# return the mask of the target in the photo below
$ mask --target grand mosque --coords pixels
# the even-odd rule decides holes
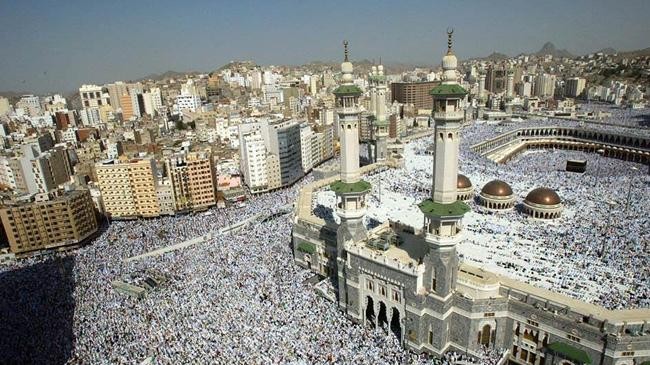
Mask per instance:
[[[627,365],[650,364],[650,309],[610,310],[460,262],[456,249],[464,235],[463,217],[471,208],[464,202],[476,198],[482,208],[495,212],[512,209],[516,198],[507,182],[497,180],[486,183],[475,198],[472,183],[466,176],[458,174],[458,162],[461,124],[464,117],[462,103],[467,93],[457,80],[457,62],[449,31],[447,52],[442,59],[443,82],[429,92],[433,100],[432,123],[434,143],[433,178],[430,197],[417,205],[424,216],[423,226],[415,227],[389,221],[370,228],[364,222],[367,206],[366,197],[372,185],[363,178],[377,169],[392,168],[386,152],[385,79],[379,72],[373,73],[371,82],[380,93],[372,94],[378,141],[377,163],[360,167],[359,160],[360,97],[363,91],[353,83],[353,66],[349,59],[346,42],[344,61],[341,65],[342,83],[335,91],[340,141],[340,172],[337,176],[316,181],[301,189],[296,209],[293,231],[293,249],[296,263],[332,280],[338,307],[352,320],[364,325],[381,326],[393,332],[407,349],[438,355],[453,350],[478,356],[481,346],[505,349],[508,362],[514,364],[586,364]],[[554,219],[562,214],[562,200],[554,190],[540,187],[529,192],[523,204],[523,213],[539,219]],[[315,191],[328,188],[336,194],[335,214],[340,218],[339,223],[323,220],[314,214],[313,202]],[[492,151],[490,146],[474,146],[480,152]]]

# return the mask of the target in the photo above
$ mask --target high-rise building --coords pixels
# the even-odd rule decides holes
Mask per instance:
[[[160,113],[161,109],[162,109],[163,105],[162,97],[160,88],[156,87],[150,89],[151,99],[153,108],[156,113]]]
[[[269,184],[268,180],[267,161],[267,151],[265,141],[262,135],[261,127],[258,125],[252,128],[244,128],[244,125],[240,125],[239,131],[240,135],[240,168],[243,175],[245,183],[252,193],[262,192],[267,190]],[[279,162],[277,170],[279,171]]]
[[[433,106],[432,101],[428,93],[434,87],[441,83],[438,81],[425,81],[423,82],[397,82],[391,83],[391,102],[396,101],[403,104],[409,104],[413,105],[415,109],[424,109],[431,110]]]
[[[8,99],[5,97],[0,96],[0,116],[9,113],[11,110],[11,106]]]
[[[187,111],[194,112],[199,111],[201,107],[201,100],[199,96],[187,93],[183,93],[176,97],[176,105],[179,112]]]
[[[300,126],[294,119],[289,121],[279,122],[269,124],[269,152],[278,156],[280,165],[281,185],[286,186],[292,184],[303,176],[300,131]]]
[[[533,95],[538,97],[543,98],[553,97],[555,90],[555,83],[556,79],[555,75],[552,75],[544,73],[541,73],[536,76],[534,86]]]
[[[114,160],[97,163],[95,169],[106,212],[113,218],[155,217],[161,213],[157,195],[155,174],[156,168],[154,159],[141,159],[124,162]]]
[[[312,148],[313,146],[312,138],[314,134],[310,126],[306,123],[300,123],[300,135],[301,157],[303,173],[308,173],[312,169],[314,165],[313,152]]]
[[[122,117],[124,121],[129,120],[135,116],[131,97],[128,93],[120,96],[120,99],[119,97],[122,113]]]
[[[30,160],[32,171],[32,175],[34,178],[38,193],[46,193],[55,190],[58,186],[69,182],[71,176],[73,171],[69,158],[67,148],[59,146],[42,153],[38,156]]]
[[[577,77],[573,77],[575,78],[570,78],[566,80],[565,91],[565,96],[574,98],[580,96],[583,92],[585,88],[586,84],[586,79]]]
[[[32,117],[36,116],[41,115],[42,109],[39,97],[34,95],[23,95],[20,99],[16,104],[16,108],[22,108],[25,112],[27,114]]]
[[[114,83],[105,85],[108,92],[111,106],[117,111],[118,109],[122,107],[121,100],[122,95],[128,94],[128,84],[123,82],[119,81]]]
[[[83,84],[79,89],[79,93],[82,105],[85,108],[95,107],[95,108],[99,107],[103,105],[110,105],[110,97],[108,93],[104,93],[102,87],[97,85],[87,85]]]
[[[166,160],[167,173],[173,189],[175,206],[175,211],[194,210],[204,210],[216,204],[216,192],[215,171],[211,154],[206,152],[191,152],[193,153],[174,155]]]
[[[506,69],[504,65],[489,65],[486,72],[486,77],[485,86],[486,90],[492,93],[500,93],[505,91],[507,84],[507,73]]]
[[[74,190],[47,194],[40,194],[35,200],[33,196],[28,200],[19,200],[3,201],[0,210],[0,217],[12,252],[17,254],[36,250],[57,248],[63,246],[78,244],[89,237],[97,231],[98,225],[92,198],[88,190]]]

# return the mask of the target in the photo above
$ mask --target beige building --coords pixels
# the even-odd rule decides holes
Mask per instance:
[[[216,186],[212,156],[209,152],[192,152],[192,153],[176,155],[166,160],[167,173],[172,184],[176,211],[191,210],[204,210],[216,204]]]
[[[156,186],[155,172],[156,168],[154,159],[140,159],[126,162],[119,162],[113,160],[96,164],[95,169],[105,208],[107,214],[114,218],[156,217],[160,215],[160,208]]]
[[[4,203],[0,209],[0,216],[12,253],[20,253],[77,244],[86,239],[97,231],[98,224],[92,199],[89,190],[74,190],[72,191],[59,191],[55,193],[33,195],[24,200],[12,200]]]

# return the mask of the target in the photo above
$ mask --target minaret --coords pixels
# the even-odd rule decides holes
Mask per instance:
[[[464,114],[461,108],[461,102],[468,92],[458,84],[456,72],[457,59],[452,50],[452,29],[448,33],[448,50],[442,61],[443,72],[443,83],[431,90],[434,106],[433,110],[435,150],[433,166],[433,184],[431,197],[418,205],[424,216],[424,226],[425,238],[429,251],[425,258],[425,286],[431,293],[446,299],[455,288],[458,265],[456,245],[461,239],[462,217],[470,209],[463,201],[457,201],[457,186],[459,143],[459,133]]]
[[[369,114],[368,118],[368,122],[371,129],[371,138],[368,144],[369,154],[369,158],[371,162],[376,162],[377,158],[377,152],[376,133],[374,124],[376,119],[377,97],[376,79],[377,73],[377,67],[375,66],[373,60],[373,65],[370,72],[368,76],[368,81],[370,97],[370,103],[368,111]]]
[[[339,286],[339,305],[345,309],[347,302],[347,296],[345,290],[345,266],[347,258],[345,247],[345,243],[351,241],[360,241],[367,238],[367,232],[363,220],[366,211],[365,196],[370,189],[371,185],[360,178],[359,159],[359,126],[361,113],[358,103],[362,90],[353,83],[353,66],[348,57],[348,42],[344,40],[345,52],[345,59],[341,65],[342,77],[342,84],[334,90],[339,121],[340,150],[340,179],[329,186],[335,192],[337,199],[337,205],[336,212],[341,221],[337,231],[337,267]]]
[[[514,74],[512,68],[508,67],[507,74],[506,92],[506,96],[507,100],[511,100],[513,98],[514,84]]]
[[[377,74],[377,68],[374,64],[371,69],[371,73],[369,75],[369,86],[370,100],[369,113],[376,117],[377,94],[377,91],[375,82],[375,78]]]
[[[479,99],[480,101],[484,100],[485,94],[485,88],[486,74],[485,70],[482,66],[479,70]]]
[[[376,91],[377,95],[376,99],[375,126],[376,148],[376,162],[384,162],[387,158],[387,140],[389,132],[388,129],[389,123],[386,114],[386,93],[387,85],[386,78],[384,74],[384,69],[382,64],[379,64],[377,68],[377,73],[375,77]]]

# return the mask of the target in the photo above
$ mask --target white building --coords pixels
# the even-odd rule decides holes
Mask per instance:
[[[150,91],[151,99],[154,110],[158,113],[160,113],[161,108],[162,110],[163,104],[162,97],[160,88],[156,87],[150,89]]]
[[[310,126],[306,123],[302,123],[300,126],[300,139],[301,157],[303,173],[308,173],[313,167],[316,161],[313,160],[312,138],[314,134]]]
[[[30,116],[36,116],[41,114],[42,110],[40,102],[40,98],[38,96],[30,95],[23,95],[20,99],[16,104],[16,108],[21,108],[24,112]]]
[[[150,92],[146,92],[142,94],[144,107],[144,111],[147,115],[152,116],[156,115],[155,114],[155,109],[153,105],[153,100],[152,95]]]
[[[97,85],[89,85],[83,84],[79,90],[79,94],[83,108],[98,107],[105,105],[110,105],[110,97],[109,93],[104,93],[102,87]]]
[[[11,110],[11,106],[8,99],[4,97],[0,96],[0,115],[4,115],[9,113]]]
[[[101,123],[100,112],[98,107],[87,107],[79,110],[79,115],[84,126],[93,126],[97,125]]]
[[[555,83],[556,79],[555,75],[550,75],[543,73],[545,74],[540,74],[535,78],[534,95],[542,98],[549,97],[553,97],[555,90]]]
[[[176,97],[176,107],[179,113],[180,112],[186,111],[195,112],[201,109],[201,100],[199,96],[194,95],[186,93],[182,93]]]
[[[252,128],[240,128],[240,169],[243,175],[246,184],[253,193],[267,190],[269,184],[267,166],[267,152],[266,145],[260,126],[256,126]],[[240,127],[247,126],[242,124]],[[277,168],[279,169],[279,162]]]

